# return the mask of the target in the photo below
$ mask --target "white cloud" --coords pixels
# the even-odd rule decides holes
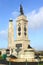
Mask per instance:
[[[43,27],[43,7],[39,8],[38,11],[36,10],[34,10],[27,14],[27,16],[29,23],[29,27],[33,29],[41,29],[39,28]]]
[[[1,32],[0,30],[0,35],[5,34],[7,33],[5,32],[7,31],[3,30]]]
[[[3,35],[7,33],[7,30],[1,30],[0,33],[0,35]]]
[[[7,40],[8,34],[7,30],[1,30],[0,33],[0,40]]]
[[[11,13],[14,17],[15,19],[19,14],[19,12],[15,11]]]
[[[43,27],[43,7],[41,7],[37,10],[34,10],[28,13],[26,13],[29,23],[29,27],[32,29],[39,29]],[[14,27],[16,24],[16,18],[18,17],[19,13],[20,12],[15,11],[11,13],[13,14],[12,15],[14,18]]]
[[[14,27],[16,27],[16,22],[18,15],[19,17],[19,12],[15,11],[11,13],[14,19],[13,18]]]

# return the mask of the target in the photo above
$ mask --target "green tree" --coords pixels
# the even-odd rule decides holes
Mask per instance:
[[[2,59],[1,50],[0,52],[0,59]]]
[[[1,52],[0,50],[0,54],[1,56]]]
[[[2,59],[2,56],[0,54],[0,59]]]
[[[2,57],[4,59],[6,59],[7,55],[8,54],[3,54]]]

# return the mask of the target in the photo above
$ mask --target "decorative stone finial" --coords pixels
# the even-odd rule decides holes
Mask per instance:
[[[23,8],[21,4],[20,5],[20,14],[23,15],[24,15]]]
[[[11,17],[9,21],[12,22],[13,21]]]

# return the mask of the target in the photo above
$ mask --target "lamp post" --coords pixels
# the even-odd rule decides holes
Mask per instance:
[[[11,62],[9,60],[9,65],[11,65]]]
[[[11,54],[12,56],[13,49],[11,49]],[[11,65],[11,62],[9,60],[9,65]]]
[[[38,65],[39,65],[39,62],[41,58],[40,59],[40,54],[37,55],[38,61]]]
[[[26,60],[26,65],[27,65],[27,58]]]
[[[39,58],[39,55],[41,54],[38,54],[34,57],[38,59],[38,65],[39,65],[40,56]]]
[[[39,65],[40,57],[38,55],[38,65]]]
[[[39,65],[39,57],[38,59],[38,65]]]

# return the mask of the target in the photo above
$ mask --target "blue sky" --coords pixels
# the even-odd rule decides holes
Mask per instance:
[[[0,48],[7,48],[8,44],[8,30],[9,20],[11,17],[14,21],[14,39],[16,39],[16,34],[15,36],[16,31],[15,33],[16,25],[16,21],[17,15],[18,17],[20,13],[19,12],[20,4],[22,4],[24,11],[25,15],[26,15],[29,22],[28,25],[28,37],[30,40],[30,44],[34,49],[39,50],[43,50],[43,0],[0,0]]]

